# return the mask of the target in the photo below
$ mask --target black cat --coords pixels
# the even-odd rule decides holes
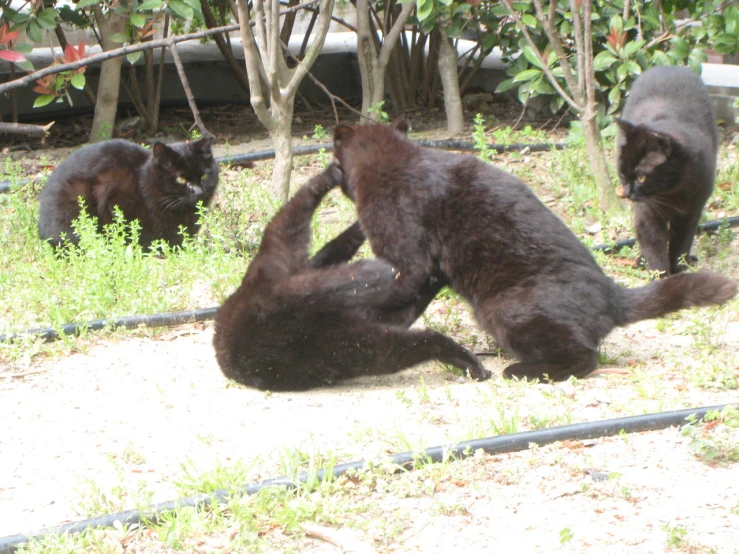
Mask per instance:
[[[368,375],[391,374],[422,362],[436,359],[467,371],[479,380],[491,376],[473,354],[447,337],[434,331],[407,329],[446,283],[430,273],[399,311],[385,310],[383,304],[398,274],[389,264],[379,260],[365,260],[347,264],[365,239],[359,224],[355,223],[326,245],[312,258],[308,257],[311,218],[324,195],[342,181],[341,169],[333,165],[305,185],[281,209],[265,229],[259,250],[236,292],[225,301],[216,314],[213,342],[217,360],[225,376],[259,390],[294,391],[330,384],[339,379]]]
[[[692,70],[682,67],[655,67],[644,72],[634,83],[618,124],[620,128],[618,143],[618,163],[621,185],[620,195],[632,200],[637,239],[648,269],[667,275],[677,273],[683,269],[680,263],[681,258],[689,260],[690,250],[702,210],[713,190],[718,146],[718,131],[709,95],[701,80]]]
[[[130,142],[118,139],[85,146],[75,152],[60,164],[49,178],[40,195],[39,232],[41,238],[58,247],[64,239],[77,245],[79,239],[71,225],[80,213],[79,197],[83,199],[87,214],[97,218],[99,228],[113,221],[113,206],[118,206],[127,221],[138,220],[141,227],[139,243],[146,248],[155,240],[163,239],[172,246],[183,243],[179,227],[184,226],[189,234],[195,234],[199,230],[197,210],[198,201],[208,206],[213,196],[218,182],[219,171],[211,150],[212,137],[205,137],[196,141],[166,145],[158,142],[149,150]]]
[[[480,326],[496,338],[500,348],[522,360],[505,368],[505,377],[566,379],[570,376],[584,377],[596,369],[598,344],[615,327],[689,307],[722,303],[736,295],[736,285],[731,280],[711,273],[681,274],[634,289],[623,289],[606,277],[585,246],[519,179],[475,158],[421,147],[407,139],[404,121],[393,125],[339,126],[335,131],[335,154],[346,174],[342,190],[355,201],[359,220],[375,254],[400,270],[385,306],[399,308],[413,299],[437,265],[452,287],[473,306]]]

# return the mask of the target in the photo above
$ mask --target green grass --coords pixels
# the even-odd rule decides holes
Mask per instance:
[[[264,189],[265,183],[252,171],[225,171],[214,204],[201,214],[202,230],[196,237],[186,237],[182,246],[174,248],[161,244],[152,252],[143,250],[136,242],[137,222],[129,225],[120,217],[101,234],[96,233],[95,221],[83,215],[76,224],[80,240],[79,247],[67,246],[58,253],[39,239],[37,234],[38,198],[42,184],[22,186],[0,197],[0,287],[10,293],[0,296],[0,334],[19,332],[31,328],[51,326],[57,328],[65,323],[128,315],[199,309],[217,305],[238,285],[261,240],[262,230],[280,205]],[[322,205],[319,213],[324,222],[314,226],[315,250],[352,221],[351,205],[336,190]],[[74,338],[52,346],[30,338],[15,345],[0,344],[0,361],[14,360],[27,355],[29,351],[37,353],[63,351],[74,346]],[[8,163],[0,179],[16,183],[22,176],[18,166]],[[318,169],[310,158],[305,160],[309,165],[295,179],[294,190]]]

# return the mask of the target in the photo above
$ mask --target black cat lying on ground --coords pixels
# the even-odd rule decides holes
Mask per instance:
[[[171,245],[179,245],[183,241],[178,228],[183,225],[190,235],[199,231],[197,205],[201,200],[206,207],[210,203],[218,183],[218,168],[211,151],[212,137],[205,137],[196,141],[166,145],[157,143],[149,150],[125,140],[113,140],[86,146],[75,152],[59,165],[49,178],[40,195],[39,235],[58,247],[64,239],[77,245],[79,238],[72,228],[72,223],[80,214],[79,196],[83,198],[87,213],[98,219],[99,228],[113,221],[113,206],[118,206],[127,221],[138,220],[141,227],[139,243],[146,248],[155,240],[163,239]]]
[[[497,339],[499,346],[522,361],[505,368],[505,377],[564,379],[570,376],[584,377],[596,369],[598,343],[615,327],[690,307],[722,303],[736,295],[736,285],[730,279],[709,273],[681,274],[634,289],[622,289],[603,273],[585,246],[519,179],[473,157],[423,148],[406,139],[406,124],[400,122],[393,125],[341,126],[335,130],[335,154],[346,174],[342,189],[356,204],[358,218],[375,254],[400,270],[385,306],[400,307],[412,300],[437,266],[457,291],[474,307],[479,324]]]
[[[655,270],[667,275],[681,272],[680,258],[689,261],[690,250],[702,210],[713,190],[718,146],[718,131],[709,95],[701,80],[692,70],[682,67],[655,67],[643,73],[634,83],[622,114],[618,144],[618,166],[622,187],[619,194],[633,201],[632,205],[638,243],[649,270]]]
[[[294,391],[330,384],[339,379],[368,375],[389,374],[434,359],[468,371],[474,378],[485,379],[491,375],[473,354],[447,337],[431,330],[411,330],[407,329],[446,283],[429,273],[398,310],[385,310],[383,304],[398,274],[390,265],[380,260],[365,260],[347,264],[365,239],[359,224],[354,224],[325,246],[313,258],[308,258],[311,218],[324,195],[342,181],[341,169],[334,164],[301,188],[266,227],[260,248],[236,292],[219,308],[215,320],[214,345],[218,362],[225,376],[245,385],[263,390]]]

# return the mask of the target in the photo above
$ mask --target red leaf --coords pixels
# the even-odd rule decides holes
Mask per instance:
[[[19,31],[7,32],[7,25],[3,25],[0,29],[0,45],[6,44],[15,39],[19,35]]]
[[[84,58],[85,54],[85,44],[84,39],[82,42],[81,40],[78,46],[78,50],[80,59]]]
[[[26,58],[20,53],[10,50],[0,50],[0,59],[2,59],[11,62],[16,62],[25,61]]]
[[[39,85],[33,88],[33,91],[37,92],[37,93],[46,95],[47,94],[53,94],[53,91],[49,88],[48,87]]]

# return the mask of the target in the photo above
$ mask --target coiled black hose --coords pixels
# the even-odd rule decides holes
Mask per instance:
[[[229,164],[241,164],[275,158],[275,150],[263,150],[261,151],[216,158],[216,162],[222,165]],[[488,145],[488,149],[504,152],[519,151],[527,148],[531,151],[547,151],[553,149],[564,149],[569,145],[562,143],[555,143],[549,144],[537,143],[535,144],[512,144],[508,145],[492,144]],[[474,142],[447,140],[418,140],[413,141],[423,146],[451,150],[470,151],[475,150]],[[333,143],[324,144],[297,146],[293,148],[293,155],[298,156],[318,153],[322,150],[328,152],[333,151]],[[0,193],[6,193],[12,190],[11,181],[0,182]],[[23,179],[16,182],[17,188],[33,181],[35,179]]]
[[[390,455],[377,461],[390,463],[396,466],[396,471],[415,469],[418,462],[422,464],[459,460],[472,456],[479,448],[491,455],[527,450],[532,443],[540,446],[567,440],[587,440],[612,436],[622,433],[632,433],[659,430],[684,424],[690,415],[702,420],[709,411],[720,411],[727,405],[719,405],[582,423],[466,441],[450,446],[437,446],[426,449],[422,452],[408,452]],[[363,460],[336,465],[331,471],[319,470],[314,476],[302,471],[294,480],[284,476],[265,480],[232,490],[224,489],[152,505],[147,511],[131,510],[39,530],[33,533],[12,535],[0,538],[0,554],[12,553],[19,545],[50,534],[78,533],[92,528],[111,527],[116,521],[127,527],[144,521],[156,523],[162,514],[186,507],[202,507],[215,503],[226,503],[232,495],[252,495],[267,487],[276,486],[295,488],[297,483],[306,483],[310,476],[320,480],[339,477],[350,471],[358,471],[368,468],[371,464]]]

